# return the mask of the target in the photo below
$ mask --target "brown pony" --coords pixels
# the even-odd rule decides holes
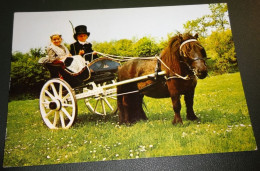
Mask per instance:
[[[166,75],[155,77],[141,81],[122,85],[118,87],[117,91],[118,95],[123,94],[125,95],[118,96],[117,102],[119,111],[119,124],[125,123],[128,124],[134,123],[140,120],[146,120],[147,118],[142,106],[144,95],[155,98],[164,98],[171,97],[173,108],[175,114],[172,122],[173,124],[182,123],[182,119],[180,115],[181,105],[180,98],[183,94],[187,110],[187,120],[196,120],[197,118],[194,112],[193,107],[194,92],[197,82],[197,78],[204,79],[207,75],[207,68],[205,63],[206,53],[204,49],[197,40],[198,35],[193,36],[188,33],[185,34],[179,34],[171,38],[166,48],[161,52],[159,62],[155,59],[134,59],[127,62],[118,70],[118,77],[119,81],[125,80],[153,73],[155,73],[155,68],[159,66],[162,71],[166,71]],[[137,91],[135,90],[139,90],[139,93],[124,94],[124,93]]]

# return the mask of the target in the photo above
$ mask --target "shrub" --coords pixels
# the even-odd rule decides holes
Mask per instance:
[[[236,54],[233,40],[231,31],[229,28],[228,30],[222,31],[215,31],[209,36],[205,38],[201,38],[200,40],[205,49],[207,53],[207,56],[212,59],[209,63],[209,68],[216,73],[220,73],[219,74],[231,72],[238,71]]]

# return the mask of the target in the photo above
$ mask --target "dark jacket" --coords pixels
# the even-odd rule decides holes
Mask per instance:
[[[82,43],[81,45],[78,41],[70,45],[70,53],[73,55],[78,55],[80,50],[84,50],[85,54],[86,54],[88,55],[85,55],[85,60],[91,62],[92,54],[88,54],[86,53],[90,53],[93,52],[92,45],[93,44],[89,43],[82,45]],[[99,57],[97,55],[93,55],[93,60],[97,58]],[[82,56],[84,56],[83,54]]]

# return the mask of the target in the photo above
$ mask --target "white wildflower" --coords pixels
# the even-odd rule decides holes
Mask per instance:
[[[142,152],[146,151],[145,146],[140,146],[140,149],[138,149]]]
[[[183,132],[182,135],[182,137],[184,137],[188,135],[187,133]]]

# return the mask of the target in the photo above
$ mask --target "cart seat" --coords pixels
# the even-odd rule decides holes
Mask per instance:
[[[91,75],[89,68],[87,65],[80,71],[76,73],[75,73],[68,69],[64,63],[60,61],[53,63],[48,62],[48,57],[43,57],[37,62],[40,64],[41,64],[50,72],[51,78],[61,78],[63,79],[70,84],[71,87],[74,87],[82,85],[85,82],[89,79],[90,79]]]
[[[116,72],[118,71],[118,68],[120,65],[121,64],[109,58],[103,57],[99,57],[93,61],[88,65],[91,72],[91,77],[89,81],[93,81],[97,83],[100,83],[105,82],[109,80],[114,80],[116,76]]]
[[[120,66],[120,63],[116,62],[111,59],[105,57],[101,57],[93,61],[88,65],[90,69],[91,70],[96,73],[105,72],[116,72],[118,70],[118,66]]]

